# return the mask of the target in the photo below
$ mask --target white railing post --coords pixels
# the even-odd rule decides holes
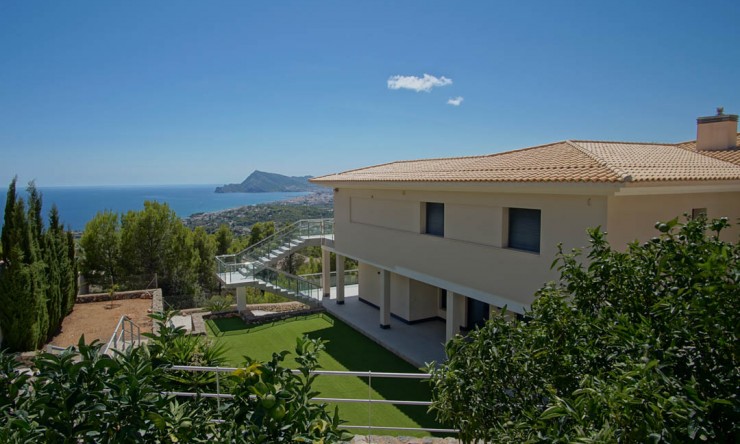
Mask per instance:
[[[220,389],[220,376],[219,367],[216,367],[216,379],[217,389],[217,393],[219,397],[217,397],[217,408],[220,412],[221,405],[220,402],[220,394],[221,396]]]
[[[371,411],[372,407],[372,371],[368,371],[368,443],[371,439],[372,419]]]

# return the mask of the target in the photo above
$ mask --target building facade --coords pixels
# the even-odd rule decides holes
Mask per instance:
[[[630,241],[643,241],[657,235],[653,224],[686,214],[729,218],[734,225],[724,236],[736,241],[740,230],[740,151],[738,147],[737,116],[721,114],[698,119],[697,141],[675,144],[586,141],[567,141],[486,156],[396,162],[315,178],[312,182],[334,188],[334,243],[326,249],[359,261],[359,298],[378,308],[380,328],[388,328],[390,315],[410,324],[438,318],[446,321],[447,338],[483,322],[495,311],[504,307],[513,314],[523,314],[543,284],[558,278],[558,271],[550,268],[560,245],[566,250],[588,246],[587,228],[602,227],[614,248],[625,248]],[[338,289],[340,304],[344,290]]]

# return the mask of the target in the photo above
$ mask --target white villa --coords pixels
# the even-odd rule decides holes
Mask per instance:
[[[601,226],[613,246],[624,246],[634,240],[647,240],[656,234],[653,224],[684,214],[706,213],[709,218],[725,216],[735,225],[725,236],[736,241],[740,232],[740,154],[736,115],[725,115],[720,108],[716,116],[697,118],[697,141],[674,144],[570,140],[485,156],[403,161],[362,168],[312,179],[314,183],[334,188],[334,240],[324,244],[324,270],[329,270],[329,251],[338,254],[336,303],[344,303],[343,255],[359,261],[359,298],[377,309],[380,328],[389,328],[391,316],[410,324],[438,318],[446,321],[446,338],[487,320],[492,310],[503,307],[519,315],[533,302],[534,293],[546,282],[559,278],[557,271],[550,268],[560,242],[566,250],[587,245],[587,228]],[[324,294],[329,293],[329,279],[325,277]]]

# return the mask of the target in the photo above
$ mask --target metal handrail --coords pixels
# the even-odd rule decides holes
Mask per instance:
[[[268,270],[273,271],[282,275],[298,281],[303,282],[311,286],[317,287],[319,286],[311,281],[300,276],[289,273],[269,266],[264,266],[261,271]]]
[[[313,302],[320,300],[320,286],[299,276],[294,275],[272,267],[265,266],[259,271],[252,275],[257,279],[263,282],[269,283],[277,287],[294,293],[296,297]],[[289,279],[287,287],[284,282],[280,282],[281,277]],[[265,276],[267,272],[271,272],[273,276]]]
[[[219,374],[224,373],[232,373],[239,369],[238,367],[216,367],[175,365],[168,368],[174,371],[207,372],[214,372],[216,376],[217,393],[173,392],[163,392],[163,394],[172,396],[187,397],[215,398],[219,404],[221,399],[234,399],[234,395],[220,392],[220,381]],[[429,379],[432,375],[428,373],[373,372],[369,371],[346,371],[314,370],[309,372],[310,375],[344,376],[359,377],[368,377],[369,394],[372,389],[372,378]],[[346,403],[368,403],[368,408],[373,404],[408,405],[429,406],[433,402],[427,401],[385,400],[371,399],[368,393],[368,399],[350,398],[315,397],[310,401],[321,402]],[[433,433],[459,433],[459,429],[412,427],[376,426],[370,425],[370,418],[368,418],[369,425],[342,425],[343,428],[352,429],[376,430],[421,431]],[[303,374],[298,370],[290,370],[294,374],[299,375]]]
[[[431,378],[431,373],[415,373],[393,372],[354,371],[313,370],[309,374],[337,376],[372,377],[407,379],[427,379]],[[243,367],[224,367],[196,366],[174,365],[167,369],[179,371],[203,372],[232,373]],[[291,372],[298,375],[301,374],[300,370],[291,370]]]
[[[128,323],[130,327],[130,332],[131,346],[141,344],[141,331],[139,326],[135,323],[126,315],[122,315],[117,324],[111,337],[102,351],[103,354],[109,354],[110,348],[117,349],[119,340],[124,344],[126,339],[126,324]],[[134,326],[136,329],[136,339],[134,339]]]
[[[223,259],[231,257],[235,258],[250,258],[254,260],[259,260],[262,254],[254,254],[255,251],[260,251],[266,246],[274,245],[279,246],[285,244],[284,239],[288,239],[288,242],[293,240],[292,234],[305,232],[308,235],[312,235],[311,227],[319,227],[318,235],[323,236],[333,233],[333,219],[328,218],[326,219],[303,219],[296,222],[281,229],[270,236],[247,248],[237,253],[217,256],[218,259]],[[267,252],[274,249],[275,248],[268,248]],[[276,240],[281,240],[281,242],[275,243]],[[241,260],[237,260],[234,262],[241,262]]]
[[[304,236],[324,236],[328,233],[326,227],[334,225],[327,221],[334,221],[330,219],[306,219],[297,222],[289,227],[290,229],[273,235],[252,246],[240,254],[244,257],[259,260],[269,260],[269,257],[274,251],[286,246],[291,249],[293,242],[300,243],[300,239]]]
[[[345,276],[345,285],[356,285],[359,273],[359,269],[354,269],[350,270],[345,270],[344,274]],[[317,285],[321,285],[323,273],[312,273],[310,274],[304,274],[299,276],[310,281]],[[337,272],[333,270],[330,274],[330,287],[336,287],[336,280]]]

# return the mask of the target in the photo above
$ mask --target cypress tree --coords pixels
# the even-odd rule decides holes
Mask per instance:
[[[42,210],[42,197],[35,185],[34,180],[28,183],[27,192],[29,196],[28,207],[28,218],[31,231],[33,237],[37,243],[41,244],[43,232],[43,222],[41,214]]]
[[[55,286],[53,292],[55,297],[54,310],[59,313],[56,325],[52,320],[52,313],[50,307],[50,324],[51,334],[55,333],[64,317],[71,311],[77,294],[76,270],[74,266],[75,255],[74,240],[71,232],[65,232],[59,221],[58,208],[54,204],[49,214],[49,228],[46,234],[49,263],[50,286]],[[57,280],[51,281],[52,275]]]
[[[69,314],[72,310],[76,300],[76,297],[79,292],[79,286],[78,277],[79,271],[76,256],[75,242],[72,232],[68,230],[66,233],[67,242],[66,243],[69,268],[66,273],[67,278],[65,280],[67,287],[65,292],[67,299],[65,306],[64,315]]]
[[[15,206],[17,198],[16,187],[17,177],[14,177],[8,188],[6,200],[6,204],[4,218],[4,224],[2,232],[0,236],[3,254],[2,259],[7,263],[11,252],[11,247],[19,241],[15,238],[17,234],[13,222],[14,222]]]
[[[67,258],[66,244],[66,236],[60,238],[60,233],[58,211],[55,205],[50,212],[49,223],[49,227],[44,236],[44,258],[46,265],[46,281],[47,285],[46,300],[46,306],[49,319],[47,337],[51,337],[57,332],[64,314],[63,310],[66,299],[63,293],[64,287],[64,277],[62,273],[63,263]]]
[[[35,302],[39,335],[37,339],[37,346],[42,346],[48,336],[50,327],[49,318],[49,300],[54,298],[47,293],[53,289],[48,279],[45,249],[45,242],[43,230],[43,221],[41,217],[42,198],[33,181],[28,184],[27,191],[29,198],[27,220],[29,235],[27,259],[26,263],[31,267],[33,298]]]
[[[58,209],[53,207],[49,216],[49,229],[45,231],[41,218],[42,198],[32,181],[28,188],[29,200],[27,212],[23,199],[17,197],[15,177],[8,188],[3,230],[0,234],[2,241],[2,253],[0,257],[0,324],[3,334],[4,346],[16,351],[32,350],[43,345],[49,336],[57,331],[64,316],[70,312],[77,292],[74,240],[71,233],[65,233],[59,222]]]
[[[4,338],[4,346],[16,351],[34,350],[42,341],[40,322],[45,322],[46,310],[43,291],[43,279],[37,261],[37,252],[33,247],[32,233],[27,218],[24,201],[20,198],[15,198],[10,208],[11,217],[6,209],[5,219],[11,222],[3,227],[3,240],[8,243],[4,247],[5,257],[3,270],[0,276],[0,306],[4,307],[0,312],[0,317]],[[10,187],[8,195],[15,195],[15,187]]]

